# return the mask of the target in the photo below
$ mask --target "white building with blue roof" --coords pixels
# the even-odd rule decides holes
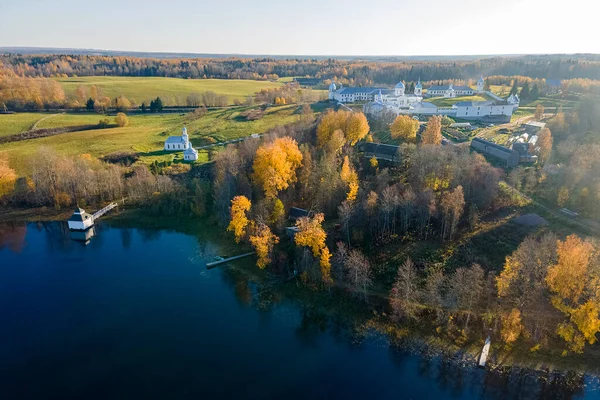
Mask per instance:
[[[403,82],[399,82],[393,89],[389,89],[380,87],[343,87],[337,88],[334,82],[329,85],[328,99],[344,103],[365,102],[379,101],[380,102],[394,104],[398,106],[407,106],[411,104],[417,103],[422,101],[422,87],[419,81],[413,94],[405,94],[405,86]]]
[[[169,151],[183,151],[187,150],[190,146],[189,138],[188,136],[186,127],[183,127],[181,136],[171,136],[166,139],[164,146],[164,150]]]
[[[189,148],[188,149],[184,151],[184,160],[187,161],[196,161],[198,158],[198,151],[190,144]]]
[[[426,94],[427,97],[438,97],[453,98],[459,96],[471,96],[475,94],[475,90],[469,86],[465,86],[461,85],[455,86],[452,84],[447,85],[435,85],[428,88]]]

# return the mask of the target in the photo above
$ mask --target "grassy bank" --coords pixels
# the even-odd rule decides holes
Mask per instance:
[[[8,154],[10,164],[20,176],[31,172],[30,162],[41,147],[49,147],[64,155],[72,156],[89,153],[94,157],[100,157],[118,151],[131,151],[139,154],[141,163],[151,163],[155,160],[162,161],[171,161],[182,158],[182,152],[170,153],[163,151],[164,142],[168,136],[179,135],[183,126],[187,126],[192,144],[196,147],[212,143],[249,136],[254,133],[262,133],[274,127],[294,122],[300,118],[297,105],[287,105],[267,109],[261,119],[254,121],[248,121],[240,115],[247,107],[239,107],[212,110],[199,119],[192,121],[184,114],[138,114],[129,116],[129,127],[116,127],[68,133],[37,139],[28,140],[0,145],[0,151]],[[37,128],[49,128],[98,123],[99,119],[110,118],[101,114],[66,113],[54,116],[41,122]],[[18,133],[18,129],[29,129],[34,122],[48,115],[43,113],[21,113],[8,115],[0,115],[0,132]],[[205,162],[209,160],[208,151],[201,149],[198,162]]]

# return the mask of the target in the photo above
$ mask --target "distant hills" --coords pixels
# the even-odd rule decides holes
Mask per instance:
[[[256,54],[234,54],[198,53],[146,52],[91,49],[61,48],[30,47],[0,47],[0,54],[62,54],[85,55],[118,56],[123,56],[147,58],[215,58],[260,58],[283,59],[312,59],[321,60],[331,58],[341,60],[397,61],[446,61],[450,60],[465,61],[497,57],[510,57],[523,56],[518,54],[506,55],[496,55],[492,54],[484,55],[425,55],[403,56],[386,55],[382,56],[354,55],[278,55]]]

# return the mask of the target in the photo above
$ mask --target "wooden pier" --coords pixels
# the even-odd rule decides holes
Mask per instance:
[[[117,203],[112,203],[107,206],[99,210],[92,215],[94,221],[98,218],[105,214],[114,208],[117,207]]]
[[[487,359],[489,353],[489,349],[491,344],[491,340],[489,336],[488,336],[483,347],[480,357],[478,365],[481,367],[485,367]]]
[[[255,252],[248,252],[250,253],[245,253],[240,255],[226,258],[207,263],[206,265],[207,269],[210,269],[222,264],[225,263],[245,257],[255,254]]]

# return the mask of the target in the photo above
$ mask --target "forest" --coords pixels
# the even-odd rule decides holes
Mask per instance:
[[[466,80],[482,76],[523,76],[535,79],[583,79],[600,80],[600,61],[596,55],[573,55],[492,57],[474,60],[403,61],[338,60],[332,58],[323,60],[294,58],[290,59],[260,58],[214,58],[198,59],[182,58],[166,59],[117,56],[73,55],[30,55],[6,54],[0,56],[0,63],[20,76],[39,77],[84,76],[152,76],[186,78],[253,79],[276,79],[280,77],[311,77],[323,80],[334,79],[346,80],[354,85],[393,85],[401,80],[412,82],[420,79],[425,82],[451,79]]]

